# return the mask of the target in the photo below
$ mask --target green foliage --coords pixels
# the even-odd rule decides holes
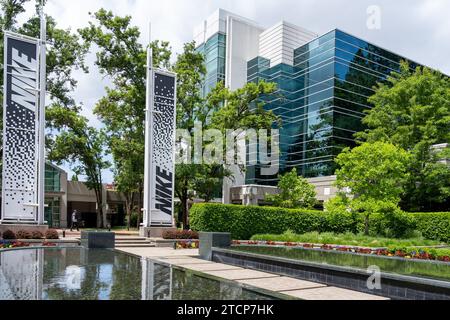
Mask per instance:
[[[316,202],[316,196],[315,187],[309,183],[305,178],[298,176],[296,168],[282,176],[279,176],[279,180],[278,187],[281,193],[274,195],[267,195],[266,200],[273,203],[276,207],[291,208],[312,208]]]
[[[195,204],[191,209],[191,228],[196,231],[217,232],[231,232],[234,239],[249,239],[256,234],[282,234],[289,230],[296,234],[303,234],[309,232],[332,232],[340,234],[349,232],[354,234],[358,234],[364,231],[365,214],[346,210],[340,203],[327,206],[327,212],[302,209],[292,209],[268,207],[245,206],[214,204]],[[417,237],[419,234],[410,231],[415,227],[426,239],[449,242],[450,228],[450,213],[414,213],[396,212],[388,214],[375,211],[370,217],[370,232],[372,237],[411,236]]]
[[[47,111],[49,118],[50,127],[57,131],[57,134],[49,136],[47,142],[50,148],[48,155],[48,159],[59,164],[66,163],[70,164],[73,170],[78,177],[80,175],[86,178],[85,184],[90,190],[94,190],[97,202],[97,226],[101,228],[106,220],[102,206],[103,201],[102,188],[102,171],[110,166],[109,162],[103,159],[107,156],[104,154],[105,136],[102,131],[88,125],[88,120],[77,112],[73,110],[69,110],[62,106],[55,105]]]
[[[184,44],[184,51],[178,56],[173,69],[177,74],[177,128],[187,130],[191,135],[196,121],[201,121],[204,126],[211,111],[210,107],[201,96],[201,89],[206,73],[206,69],[203,55],[195,50],[195,42]],[[228,172],[224,170],[222,166],[218,164],[196,164],[185,163],[176,165],[175,184],[175,190],[176,196],[180,199],[183,225],[186,228],[188,224],[188,201],[193,198],[193,192],[195,191],[198,197],[202,198],[206,201],[210,201],[213,198],[214,192],[220,184],[224,176],[227,176]],[[193,160],[188,158],[188,162]]]
[[[342,245],[351,246],[357,246],[377,248],[395,246],[399,247],[401,246],[405,247],[416,246],[432,246],[441,244],[439,241],[427,240],[421,237],[405,239],[398,239],[366,236],[362,234],[354,234],[350,232],[344,233],[337,233],[327,232],[323,233],[315,232],[311,232],[303,234],[296,234],[291,231],[288,231],[280,235],[274,234],[258,234],[251,237],[251,240],[268,241],[296,242],[300,243],[317,244]]]
[[[114,170],[116,187],[125,194],[127,215],[130,216],[134,199],[143,189],[145,140],[144,135],[144,129],[146,102],[146,70],[147,50],[139,42],[140,32],[138,28],[131,25],[131,16],[122,17],[116,16],[110,11],[101,9],[93,15],[93,19],[88,26],[78,31],[89,47],[95,45],[98,49],[95,62],[101,73],[110,78],[114,86],[106,89],[106,95],[95,105],[94,112],[104,124],[107,144],[114,160]],[[170,64],[171,51],[168,42],[161,42],[157,40],[150,44],[153,51],[153,63],[154,67],[168,68]]]
[[[275,93],[277,84],[261,81],[257,83],[247,83],[242,88],[232,91],[225,87],[223,83],[219,83],[216,88],[213,89],[208,98],[208,102],[216,112],[211,116],[212,127],[221,130],[223,133],[226,130],[241,129],[245,130],[251,128],[256,130],[263,129],[270,130],[274,122],[279,121],[279,118],[271,111],[264,110],[264,103],[259,100],[259,96]]]
[[[354,197],[362,202],[371,201],[378,201],[389,202],[397,204],[403,191],[402,183],[407,177],[407,166],[409,159],[407,152],[388,143],[377,142],[372,144],[366,143],[351,150],[347,148],[337,157],[336,161],[340,168],[336,171],[337,179],[336,184],[339,189],[349,188]]]
[[[139,214],[136,212],[132,212],[131,214],[127,216],[127,225],[136,226],[138,223],[139,218]]]
[[[450,212],[443,212],[439,213],[417,213],[411,214],[416,224],[418,230],[422,233],[425,238],[443,241],[450,244]]]
[[[352,193],[352,198],[346,200],[348,209],[358,212],[363,212],[365,215],[365,232],[368,236],[370,227],[369,220],[370,215],[375,212],[386,213],[398,210],[397,206],[403,191],[403,185],[408,177],[407,168],[410,157],[407,152],[389,143],[379,142],[373,143],[365,143],[351,150],[347,148],[336,158],[336,162],[340,167],[336,172],[336,185],[341,191],[347,189]],[[343,193],[337,197],[347,197]]]
[[[271,233],[280,234],[288,230],[291,230],[296,233],[302,233],[320,230],[321,231],[330,231],[329,221],[327,219],[327,215],[320,211],[301,209],[293,209],[266,207],[213,204],[195,204],[191,209],[190,215],[191,229],[199,231],[231,232],[234,239],[249,239],[252,235],[260,233]],[[357,232],[354,228],[355,224],[353,221],[348,225],[342,224],[340,228],[343,232],[348,231]]]
[[[369,128],[364,132],[358,133],[357,136],[360,140],[372,143],[381,141],[391,143],[411,153],[411,159],[407,169],[409,174],[408,178],[405,184],[405,193],[402,197],[401,205],[403,209],[411,211],[435,211],[449,207],[450,191],[450,171],[446,165],[438,162],[450,152],[448,147],[441,152],[437,152],[431,147],[436,144],[448,143],[450,139],[450,78],[436,71],[425,68],[418,68],[414,71],[410,70],[407,63],[402,63],[400,72],[392,74],[388,79],[387,83],[379,84],[374,95],[368,101],[374,105],[362,122]]]

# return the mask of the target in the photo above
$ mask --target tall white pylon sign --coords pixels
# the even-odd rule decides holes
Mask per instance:
[[[46,84],[46,24],[42,8],[41,11],[41,40],[6,31],[4,39],[4,64],[3,139],[2,196],[0,223],[27,223],[44,224],[44,208],[45,196],[44,192],[45,158],[45,106]]]
[[[150,44],[147,53],[147,79],[146,102],[145,139],[145,160],[143,212],[144,213],[143,228],[158,227],[173,227],[174,205],[175,153],[174,152],[176,127],[176,74],[163,70],[153,68],[152,55],[152,50]]]

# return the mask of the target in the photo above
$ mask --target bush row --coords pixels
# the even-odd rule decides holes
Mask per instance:
[[[163,239],[198,239],[198,233],[194,231],[188,230],[178,230],[174,231],[170,230],[165,230],[162,235]]]
[[[345,233],[346,232],[359,233],[364,231],[364,215],[345,211],[329,213],[314,210],[292,209],[265,207],[214,204],[195,204],[190,210],[190,224],[192,229],[198,231],[231,232],[233,239],[250,239],[253,235],[262,233],[281,234],[288,230],[298,234],[316,231],[323,232]],[[370,234],[375,236],[379,235],[400,237],[405,235],[411,230],[419,230],[426,239],[450,242],[450,213],[397,213],[387,215],[373,214],[370,218]]]
[[[34,239],[38,240],[43,239],[59,239],[59,236],[57,231],[53,229],[48,229],[45,233],[45,234],[40,231],[36,230],[32,231],[20,230],[16,233],[11,230],[7,230],[3,232],[2,237],[5,240],[12,240],[19,239],[23,240],[30,239]]]

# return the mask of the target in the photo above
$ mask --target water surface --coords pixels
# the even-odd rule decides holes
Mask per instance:
[[[151,260],[140,258],[113,250],[90,250],[82,248],[37,248],[31,249],[4,251],[0,252],[0,300],[171,300],[222,300],[235,299],[246,300],[273,299],[274,297],[258,292],[245,289],[235,282],[215,280],[197,272],[191,272],[157,263]]]
[[[251,253],[275,256],[292,259],[323,264],[359,268],[365,270],[370,266],[378,266],[382,272],[430,278],[440,280],[450,281],[450,263],[438,262],[436,261],[414,260],[368,255],[357,254],[320,250],[289,247],[241,246],[233,246],[232,250],[242,251]]]

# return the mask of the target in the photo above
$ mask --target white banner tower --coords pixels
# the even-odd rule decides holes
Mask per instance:
[[[148,237],[161,237],[163,230],[174,227],[174,207],[173,203],[174,197],[175,159],[174,149],[175,145],[176,121],[176,75],[168,71],[153,68],[151,41],[150,36],[147,52],[147,74],[145,122],[145,156],[143,204],[143,223],[140,230],[140,235]]]
[[[4,76],[3,133],[2,201],[1,208],[0,224],[27,224],[45,226],[45,109],[46,87],[46,22],[42,5],[40,9],[41,31],[40,40],[7,31],[5,31],[4,44]]]

